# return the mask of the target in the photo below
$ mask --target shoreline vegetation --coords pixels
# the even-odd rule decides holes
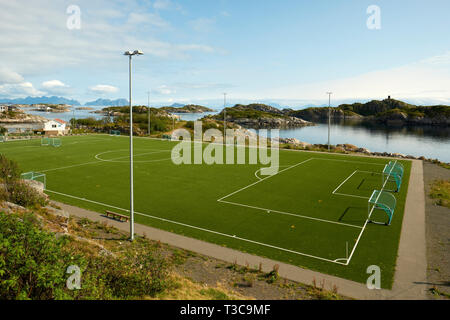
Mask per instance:
[[[389,98],[381,101],[375,100],[365,103],[346,104],[331,108],[331,116],[333,120],[344,120],[378,122],[383,123],[387,126],[427,125],[448,126],[450,122],[450,106],[416,106]],[[328,107],[310,108],[299,110],[285,109],[281,110],[267,105],[259,104],[242,105],[238,104],[233,107],[225,109],[226,114],[227,128],[239,129],[244,135],[248,129],[288,128],[316,125],[313,121],[322,121],[328,118]],[[73,119],[69,122],[73,127],[72,132],[76,134],[81,133],[108,133],[112,130],[118,130],[123,134],[129,134],[129,106],[119,106],[117,107],[108,107],[91,112],[104,115],[103,119],[88,118],[84,119]],[[150,108],[151,137],[160,138],[166,138],[170,136],[174,129],[184,128],[193,131],[193,121],[181,121],[179,116],[173,113],[188,113],[211,112],[215,110],[194,104],[181,107],[174,107]],[[444,167],[450,168],[450,163],[441,162],[437,159],[428,159],[422,156],[416,156],[384,152],[372,152],[365,148],[348,144],[332,145],[330,152],[345,153],[358,153],[368,155],[393,157],[424,160],[440,164]],[[137,136],[148,136],[148,106],[133,106],[134,122],[134,131]],[[328,145],[312,144],[292,138],[284,138],[279,140],[281,148],[317,151],[328,151]],[[200,119],[203,123],[203,130],[214,128],[223,131],[224,125],[224,110],[218,114],[206,116]],[[29,116],[26,121],[24,112],[15,112],[12,120],[8,119],[8,114],[4,113],[0,119],[0,124],[11,121],[15,124],[22,122],[27,123],[32,122],[35,116]],[[35,120],[41,122],[43,118],[39,117]]]

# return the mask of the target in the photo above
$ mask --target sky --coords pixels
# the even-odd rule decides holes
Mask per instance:
[[[322,104],[328,101],[327,92],[332,91],[333,104],[342,101],[360,101],[385,98],[389,95],[397,99],[419,104],[450,104],[450,18],[450,0],[313,0],[185,0],[181,1],[169,0],[137,1],[133,0],[0,0],[0,98],[53,95],[76,99],[83,103],[101,98],[128,98],[128,62],[123,51],[140,49],[145,55],[133,58],[133,103],[146,105],[149,91],[151,104],[188,103],[220,104],[226,91],[229,103],[270,101],[294,107],[309,104]]]

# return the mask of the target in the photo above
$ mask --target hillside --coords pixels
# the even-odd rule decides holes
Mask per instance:
[[[365,103],[343,104],[337,107],[331,108],[331,116],[335,119],[356,119],[381,122],[386,123],[435,125],[450,125],[450,106],[441,105],[431,106],[418,106],[406,103],[398,100],[390,99],[384,100],[375,100]],[[297,117],[311,121],[318,121],[328,119],[328,107],[315,107],[301,110],[290,111],[288,114],[292,116]]]
[[[161,107],[160,109],[166,112],[173,113],[199,113],[212,112],[216,111],[210,108],[198,105],[184,105],[186,106],[178,107],[173,106],[165,107]]]
[[[126,99],[118,99],[114,100],[106,99],[98,99],[94,101],[87,102],[83,105],[88,106],[121,106],[129,104],[128,100]]]
[[[298,127],[312,125],[312,123],[296,117],[286,114],[285,112],[274,107],[262,104],[256,104],[244,105],[238,104],[231,108],[225,108],[227,122],[228,121],[237,124],[245,128],[251,128],[255,129],[266,128],[281,128]],[[219,120],[224,120],[224,110],[217,115],[211,117],[214,119]]]

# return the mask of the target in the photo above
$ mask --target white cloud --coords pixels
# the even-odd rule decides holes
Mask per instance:
[[[107,94],[116,93],[119,89],[116,87],[110,85],[106,85],[98,84],[100,85],[93,86],[89,88],[90,91],[96,94]]]
[[[50,81],[45,81],[41,83],[41,88],[47,92],[47,93],[57,95],[62,95],[70,93],[71,89],[70,87],[59,80],[48,80]]]
[[[152,93],[155,94],[164,95],[168,95],[176,93],[176,91],[172,88],[169,87],[165,85],[164,85],[157,87],[158,88],[152,90]]]
[[[44,92],[38,90],[33,87],[32,83],[28,82],[21,82],[23,83],[13,84],[8,84],[0,85],[0,96],[2,96],[10,98],[14,98],[30,96],[39,96],[44,94]]]
[[[173,9],[175,10],[182,11],[183,10],[181,5],[170,0],[156,0],[153,5],[153,8],[157,10],[169,10]]]
[[[156,0],[153,5],[154,8],[157,9],[161,10],[165,9],[169,9],[170,8],[172,4],[170,0]]]
[[[1,68],[0,71],[0,84],[14,84],[22,82],[24,80],[22,76],[16,72],[9,70],[10,69]]]
[[[389,69],[370,72],[352,77],[315,83],[294,85],[275,89],[267,89],[266,96],[273,99],[320,99],[325,100],[325,92],[329,91],[333,91],[333,99],[375,99],[384,98],[390,95],[394,98],[401,99],[413,99],[417,101],[421,99],[431,99],[445,103],[450,103],[450,52],[419,61],[411,64]]]
[[[197,18],[199,19],[191,20],[189,23],[194,30],[198,32],[210,32],[213,28],[215,24],[216,20],[213,18]]]
[[[151,12],[147,3],[137,1],[79,0],[77,4],[81,10],[81,30],[69,30],[66,26],[66,22],[69,16],[59,2],[50,0],[31,1],[21,0],[13,1],[0,1],[0,52],[0,61],[15,71],[26,76],[41,75],[55,70],[81,68],[89,69],[95,66],[96,70],[121,71],[121,64],[117,63],[122,52],[131,48],[139,48],[145,50],[146,55],[151,55],[166,59],[185,59],[196,52],[205,53],[211,53],[215,52],[212,48],[198,43],[179,43],[158,38],[158,28],[168,28],[169,23],[159,16],[158,12]],[[156,7],[163,8],[165,2],[155,2]],[[155,29],[149,32],[148,27]],[[173,8],[178,7],[172,3]]]
[[[142,27],[144,25],[151,25],[156,27],[163,28],[169,26],[169,23],[159,16],[159,15],[151,13],[130,13],[128,17],[128,21],[127,22],[129,25],[133,25]]]

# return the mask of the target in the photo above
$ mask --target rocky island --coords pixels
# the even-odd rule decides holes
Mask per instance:
[[[216,111],[210,108],[198,105],[186,105],[182,107],[176,107],[172,106],[166,107],[161,107],[160,109],[166,112],[171,113],[199,113],[212,112]]]
[[[429,106],[417,106],[390,98],[381,100],[375,100],[365,103],[344,104],[331,108],[331,118],[341,120],[350,120],[373,121],[383,123],[387,125],[439,125],[446,126],[450,125],[450,106],[441,105]],[[314,107],[301,110],[291,110],[286,114],[311,121],[325,121],[328,117],[328,107]]]
[[[47,112],[57,113],[61,113],[70,112],[70,108],[72,107],[66,104],[39,104],[38,105],[34,105],[30,106],[33,107],[32,111]]]
[[[295,117],[287,114],[285,110],[280,110],[271,106],[260,104],[243,105],[239,104],[231,108],[226,108],[226,121],[239,125],[245,128],[258,129],[290,128],[315,125],[312,122],[306,121],[298,117]],[[223,111],[217,115],[211,116],[208,117],[218,120],[224,120],[224,111]]]

